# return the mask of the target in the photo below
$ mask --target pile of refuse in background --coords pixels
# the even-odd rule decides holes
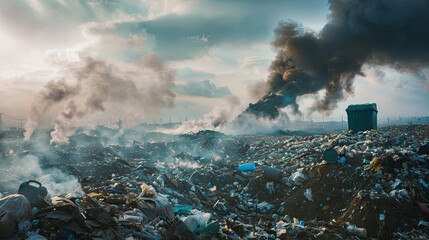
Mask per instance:
[[[1,159],[0,166],[0,238],[15,239],[219,239],[356,239],[364,238],[389,239],[429,239],[429,125],[409,125],[387,127],[382,129],[355,133],[344,132],[327,135],[302,134],[254,135],[231,136],[212,131],[176,135],[130,130],[116,130],[100,127],[90,130],[81,130],[71,137],[68,145],[49,145],[49,133],[39,132],[31,142],[13,138],[2,138],[0,148]]]

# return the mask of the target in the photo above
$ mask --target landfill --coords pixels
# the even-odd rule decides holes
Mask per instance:
[[[240,135],[232,136],[210,130],[178,135],[173,135],[139,129],[113,129],[102,127],[77,131],[66,145],[49,144],[49,134],[42,131],[36,133],[36,140],[24,141],[14,136],[2,136],[0,148],[1,159],[0,200],[0,238],[5,239],[28,239],[32,240],[53,239],[233,239],[429,239],[429,125],[388,126],[377,130],[356,132],[342,131],[324,135],[311,133],[266,135]],[[22,160],[38,159],[41,175],[15,165]],[[71,188],[64,188],[65,181],[54,178],[61,174],[78,180]],[[21,171],[13,180],[3,177]],[[48,181],[44,173],[49,173],[53,180]]]

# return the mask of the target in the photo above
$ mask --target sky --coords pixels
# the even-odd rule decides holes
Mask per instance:
[[[38,96],[48,82],[63,80],[70,83],[76,82],[76,74],[88,58],[104,62],[113,75],[125,80],[132,79],[137,88],[138,94],[154,94],[154,90],[167,86],[171,99],[165,100],[162,95],[157,103],[141,98],[158,107],[156,111],[146,105],[135,104],[129,99],[120,101],[108,92],[101,108],[80,118],[76,124],[109,124],[119,118],[131,123],[140,121],[153,122],[166,121],[170,118],[175,121],[201,117],[216,108],[229,106],[231,97],[235,97],[239,109],[245,109],[248,104],[258,100],[248,90],[257,83],[267,79],[269,67],[276,54],[270,43],[274,36],[274,30],[281,20],[293,20],[309,31],[319,32],[328,21],[329,8],[328,1],[322,0],[156,0],[5,0],[0,2],[0,112],[20,118],[27,118]],[[404,73],[390,67],[364,66],[364,75],[355,78],[353,94],[346,96],[331,113],[308,111],[317,95],[299,97],[297,101],[304,115],[296,117],[320,121],[324,119],[340,119],[349,104],[376,102],[381,117],[428,115],[429,92],[429,81],[425,74],[419,80],[414,74]],[[40,126],[50,125],[66,105],[68,101],[60,101],[48,107],[40,120]],[[154,55],[162,64],[164,71],[171,70],[174,74],[174,83],[162,84],[163,75],[144,61]],[[80,94],[85,95],[87,86],[83,85]],[[422,73],[429,72],[423,68]]]

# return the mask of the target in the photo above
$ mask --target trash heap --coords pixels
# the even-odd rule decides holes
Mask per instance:
[[[44,168],[57,168],[64,172],[78,177],[84,194],[71,194],[67,192],[53,195],[44,187],[46,183],[24,179],[22,184],[0,188],[3,197],[0,201],[0,237],[11,239],[261,239],[429,239],[429,125],[414,125],[410,126],[396,126],[375,130],[355,133],[345,132],[326,135],[284,136],[258,135],[228,136],[219,132],[207,131],[182,135],[140,134],[130,131],[115,135],[116,143],[107,142],[106,134],[118,134],[110,131],[80,133],[66,146],[49,146],[42,152],[28,143],[2,141],[2,154],[5,162],[10,162],[29,154],[37,156]],[[6,185],[0,179],[0,186]]]

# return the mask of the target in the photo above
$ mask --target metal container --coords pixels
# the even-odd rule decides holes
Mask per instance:
[[[348,117],[348,124],[349,130],[352,130],[356,132],[361,131],[369,130],[373,129],[377,129],[377,112],[378,114],[377,106],[374,102],[370,104],[363,104],[349,105],[347,109],[346,110]]]
[[[23,195],[29,200],[30,204],[34,204],[38,202],[40,200],[47,196],[47,189],[39,182],[34,180],[30,180],[22,183],[19,188],[18,193]],[[33,186],[36,185],[38,186]]]

